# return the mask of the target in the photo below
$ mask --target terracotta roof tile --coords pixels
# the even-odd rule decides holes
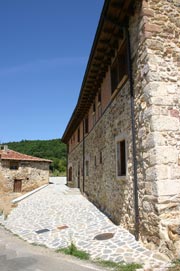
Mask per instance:
[[[35,157],[24,154],[8,149],[7,151],[3,150],[0,150],[0,156],[1,160],[14,160],[25,161],[29,161],[46,162],[50,163],[52,162],[51,160]]]

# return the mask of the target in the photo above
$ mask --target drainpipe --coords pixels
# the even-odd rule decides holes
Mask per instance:
[[[85,118],[83,121],[83,194],[84,192],[85,188],[84,190],[85,186]]]
[[[130,88],[131,106],[131,116],[132,132],[132,136],[133,156],[133,162],[134,180],[134,184],[133,188],[134,194],[134,201],[135,219],[135,236],[136,240],[139,240],[139,212],[138,193],[138,187],[137,168],[137,161],[136,154],[137,156],[136,145],[135,126],[134,98],[134,86],[132,69],[131,52],[131,46],[130,39],[129,28],[128,26],[124,28],[125,30],[126,37],[127,43],[127,53],[128,71],[128,75],[130,84]]]
[[[68,174],[69,174],[68,170],[69,158],[69,144],[67,144],[67,148],[66,161],[67,164],[66,169],[66,179],[67,177],[66,182],[67,187],[68,186],[68,182],[69,178]]]

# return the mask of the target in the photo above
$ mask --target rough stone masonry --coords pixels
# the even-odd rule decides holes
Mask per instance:
[[[129,26],[131,45],[133,78],[135,95],[135,128],[137,155],[137,166],[138,182],[140,239],[149,247],[158,249],[169,257],[180,257],[180,127],[180,8],[180,1],[156,0],[136,1],[135,2],[135,13],[129,17]],[[90,199],[110,217],[115,222],[122,225],[130,231],[134,232],[133,169],[132,141],[130,100],[129,81],[127,81],[113,99],[110,95],[109,105],[103,112],[102,116],[96,123],[91,131],[85,136],[84,141],[77,144],[70,152],[68,156],[68,167],[72,167],[72,186],[78,186],[78,178],[81,190],[83,185],[83,145],[85,154],[85,172],[87,163],[89,171],[85,173],[84,186],[84,191]],[[126,141],[127,175],[117,180],[116,171],[116,141],[123,137]],[[106,97],[111,86],[111,68],[110,64],[101,86],[101,94]],[[89,117],[91,112],[90,108]]]

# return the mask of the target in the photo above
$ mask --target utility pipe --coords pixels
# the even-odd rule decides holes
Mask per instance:
[[[132,69],[131,52],[131,47],[129,29],[129,24],[128,26],[124,28],[127,42],[127,58],[128,70],[128,74],[130,86],[130,92],[131,112],[131,117],[132,137],[133,157],[133,162],[134,180],[134,184],[133,188],[134,196],[134,202],[135,220],[135,236],[136,240],[139,240],[139,211],[138,192],[138,187],[137,168],[137,159],[136,140],[135,122],[135,118],[134,99],[134,86]]]

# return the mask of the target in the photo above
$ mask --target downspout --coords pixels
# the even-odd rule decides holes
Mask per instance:
[[[66,159],[66,165],[67,163],[66,170],[66,184],[68,187],[68,182],[69,178],[68,174],[69,174],[68,170],[69,158],[69,144],[67,144],[67,148]]]
[[[129,24],[128,26],[124,28],[127,42],[127,54],[128,70],[128,74],[130,86],[130,92],[131,112],[131,118],[132,132],[132,136],[133,156],[133,162],[134,180],[134,184],[133,188],[134,196],[134,202],[135,220],[135,236],[136,240],[139,240],[139,212],[138,193],[138,187],[137,168],[137,154],[136,145],[135,126],[135,118],[134,99],[134,89],[133,74],[132,70],[131,51],[130,35],[129,30]]]
[[[83,119],[83,192],[84,194],[85,186],[85,119]]]

